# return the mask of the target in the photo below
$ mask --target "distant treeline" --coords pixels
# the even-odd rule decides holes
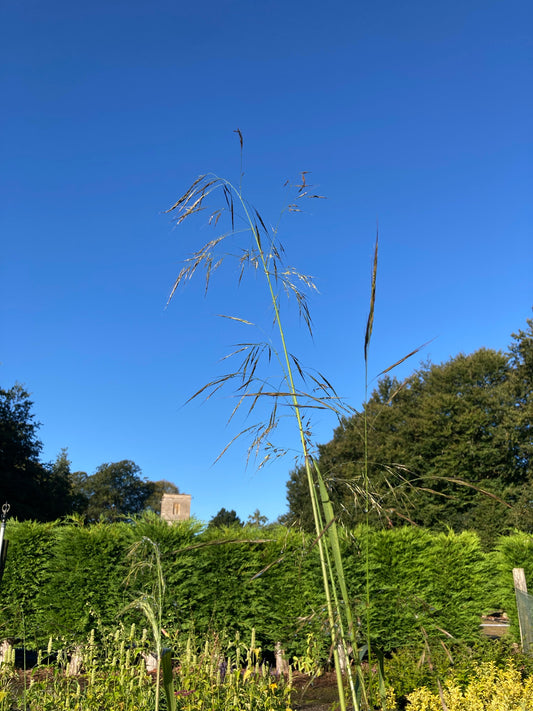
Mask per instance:
[[[479,534],[485,547],[490,548],[499,536],[517,528],[533,533],[533,440],[531,433],[533,418],[533,320],[528,319],[526,329],[514,333],[507,353],[484,348],[468,355],[460,354],[441,364],[424,363],[402,382],[386,373],[360,412],[342,419],[330,442],[318,447],[318,462],[337,515],[349,527],[365,522],[377,527],[397,526],[409,521],[435,531],[453,531],[474,530]],[[292,471],[288,486],[289,513],[284,516],[283,523],[297,522],[311,532],[314,527],[305,466]]]
[[[54,462],[41,462],[42,443],[38,438],[40,423],[36,422],[30,394],[18,383],[7,389],[0,388],[0,502],[9,502],[12,513],[22,520],[50,521],[72,514],[82,515],[86,521],[95,521],[102,518],[108,521],[119,519],[125,515],[135,515],[146,509],[159,512],[162,495],[166,493],[179,493],[178,486],[166,480],[151,481],[142,476],[141,469],[131,460],[100,464],[92,475],[79,471],[72,471],[67,449],[62,449]]]

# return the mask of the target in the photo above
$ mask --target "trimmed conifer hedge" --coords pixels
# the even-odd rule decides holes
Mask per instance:
[[[133,609],[121,617],[121,612],[140,591],[125,584],[130,564],[127,554],[131,545],[145,535],[159,545],[165,579],[164,624],[200,634],[210,631],[240,632],[246,638],[253,627],[263,648],[273,649],[279,639],[289,654],[303,654],[308,633],[313,633],[327,655],[329,641],[317,553],[312,537],[282,526],[206,529],[194,519],[170,526],[152,514],[130,522],[84,526],[75,521],[44,523],[8,521],[6,536],[10,541],[8,559],[0,593],[0,637],[25,638],[27,646],[44,647],[50,635],[70,638],[73,642],[84,638],[89,630],[142,620]],[[344,535],[342,542],[347,582],[354,604],[361,638],[366,634],[367,613],[373,642],[384,651],[450,638],[473,642],[479,635],[480,615],[498,601],[511,612],[513,607],[512,567],[523,567],[533,581],[533,543],[524,533],[501,539],[495,552],[485,554],[475,533],[434,533],[421,529],[407,527],[382,531],[359,528]]]
[[[494,575],[493,602],[493,607],[505,609],[511,620],[511,633],[516,640],[520,640],[516,602],[512,572],[513,568],[523,568],[530,593],[533,589],[533,537],[529,534],[516,531],[513,535],[500,538],[497,542],[495,549],[489,556],[492,570]]]

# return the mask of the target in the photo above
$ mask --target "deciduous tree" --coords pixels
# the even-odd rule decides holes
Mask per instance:
[[[93,475],[84,477],[80,475],[77,492],[80,497],[84,497],[86,503],[83,511],[89,521],[94,521],[102,517],[106,520],[112,521],[124,516],[136,514],[144,510],[148,500],[154,490],[154,483],[140,477],[141,470],[132,460],[123,460],[115,463],[106,463],[99,466]]]
[[[2,503],[7,500],[11,506],[11,514],[19,519],[52,520],[65,514],[70,510],[70,485],[67,474],[62,470],[40,462],[42,444],[38,438],[37,432],[40,425],[36,422],[29,393],[19,383],[8,389],[0,389],[0,499]]]
[[[513,341],[508,354],[488,349],[481,349],[469,355],[461,354],[441,364],[425,363],[402,383],[389,375],[380,381],[362,412],[342,420],[329,443],[319,446],[319,465],[327,480],[331,498],[336,502],[339,515],[351,523],[364,520],[390,526],[407,520],[435,529],[444,529],[449,526],[458,531],[470,528],[477,530],[487,543],[517,522],[518,509],[508,508],[519,504],[523,516],[533,500],[533,484],[531,471],[533,386],[533,322],[528,321],[528,330],[513,335]],[[312,529],[312,516],[302,468],[292,471],[288,485],[289,521],[299,519],[305,528]],[[365,440],[368,454],[368,489],[365,484]]]
[[[242,522],[234,510],[228,511],[224,508],[221,508],[213,518],[209,521],[208,528],[219,528],[231,526],[243,526]]]

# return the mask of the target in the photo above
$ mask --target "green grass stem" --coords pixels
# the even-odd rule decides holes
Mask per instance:
[[[333,508],[327,492],[327,488],[311,452],[309,429],[304,422],[303,409],[310,406],[328,408],[339,414],[342,406],[330,384],[325,378],[310,376],[320,392],[319,396],[296,387],[295,370],[305,383],[305,375],[297,359],[290,353],[281,314],[278,290],[281,286],[296,298],[300,314],[311,332],[311,323],[305,295],[300,288],[301,283],[312,287],[311,279],[283,265],[281,257],[283,250],[277,243],[277,229],[270,233],[259,213],[247,203],[243,196],[241,187],[237,188],[229,181],[214,175],[199,177],[176,203],[167,212],[178,211],[178,224],[205,208],[205,203],[214,190],[221,188],[227,207],[213,211],[208,222],[216,225],[224,209],[230,214],[231,230],[208,242],[188,259],[175,282],[169,300],[171,299],[180,283],[191,278],[199,267],[205,268],[207,290],[212,273],[222,264],[226,255],[219,256],[214,253],[228,236],[236,234],[235,225],[236,205],[252,237],[252,248],[244,251],[241,260],[241,275],[246,264],[261,271],[265,279],[280,345],[279,350],[270,343],[260,347],[249,344],[242,345],[236,352],[246,351],[247,355],[238,371],[219,378],[200,389],[193,397],[209,390],[213,392],[238,377],[240,384],[238,388],[239,401],[233,412],[232,417],[246,399],[251,398],[250,413],[260,399],[273,398],[273,409],[269,421],[257,429],[251,448],[257,451],[263,446],[269,444],[269,437],[277,422],[277,407],[279,399],[288,403],[295,418],[306,474],[315,527],[328,620],[331,636],[341,711],[346,710],[342,671],[338,650],[339,643],[346,659],[355,659],[358,670],[358,681],[354,683],[349,662],[348,678],[354,711],[360,710],[358,686],[366,708],[367,704],[348,593],[346,588],[341,551]],[[260,357],[265,351],[276,356],[281,367],[284,390],[267,388],[267,383],[255,376]],[[365,341],[365,360],[372,327],[377,257],[376,245],[371,311]],[[309,195],[304,173],[298,187],[298,197],[321,197]],[[248,320],[229,316],[234,320],[249,324]],[[291,205],[288,210],[298,211],[297,206]],[[242,134],[238,131],[239,136],[242,150]],[[254,391],[251,387],[257,383],[259,387]]]

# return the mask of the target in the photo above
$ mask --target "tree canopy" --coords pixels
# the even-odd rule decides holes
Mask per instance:
[[[132,460],[123,460],[115,463],[104,463],[97,468],[94,474],[89,476],[79,472],[76,487],[76,492],[79,502],[79,512],[84,514],[89,521],[95,521],[102,517],[109,522],[127,515],[132,515],[140,513],[147,507],[147,503],[154,491],[155,483],[141,478],[141,470]]]
[[[361,413],[342,419],[329,443],[319,446],[318,464],[328,483],[331,498],[337,503],[342,518],[353,523],[367,518],[376,525],[394,525],[406,520],[434,529],[477,530],[486,541],[511,527],[533,526],[533,475],[531,468],[533,405],[533,320],[528,320],[528,329],[512,335],[513,341],[507,354],[483,348],[469,355],[461,354],[441,364],[425,363],[402,383],[390,375],[381,379]],[[299,520],[308,530],[312,525],[312,516],[303,468],[296,468],[288,481],[289,521]],[[369,495],[365,486],[365,438],[367,443]]]
[[[216,515],[211,518],[208,525],[209,528],[221,528],[231,526],[243,526],[242,522],[234,510],[229,511],[224,508],[221,508]]]
[[[178,493],[178,487],[165,480],[151,482],[141,477],[141,469],[131,460],[103,464],[91,475],[78,471],[72,472],[67,449],[62,449],[54,463],[42,463],[40,459],[42,444],[38,438],[39,423],[35,419],[32,402],[29,394],[19,383],[8,389],[0,389],[0,505],[6,501],[11,505],[10,514],[21,520],[32,519],[40,521],[50,521],[75,512],[94,522],[101,517],[109,521],[123,516],[138,514],[147,507],[159,512],[162,493]]]
[[[42,446],[37,434],[40,424],[36,422],[29,393],[19,383],[8,389],[0,389],[0,502],[8,501],[11,507],[10,513],[21,520],[30,518],[42,521],[52,520],[67,513],[71,506],[69,478],[65,471],[39,462]]]
[[[260,513],[260,509],[256,509],[252,514],[248,516],[247,523],[249,525],[259,527],[265,526],[268,522],[268,517]]]

